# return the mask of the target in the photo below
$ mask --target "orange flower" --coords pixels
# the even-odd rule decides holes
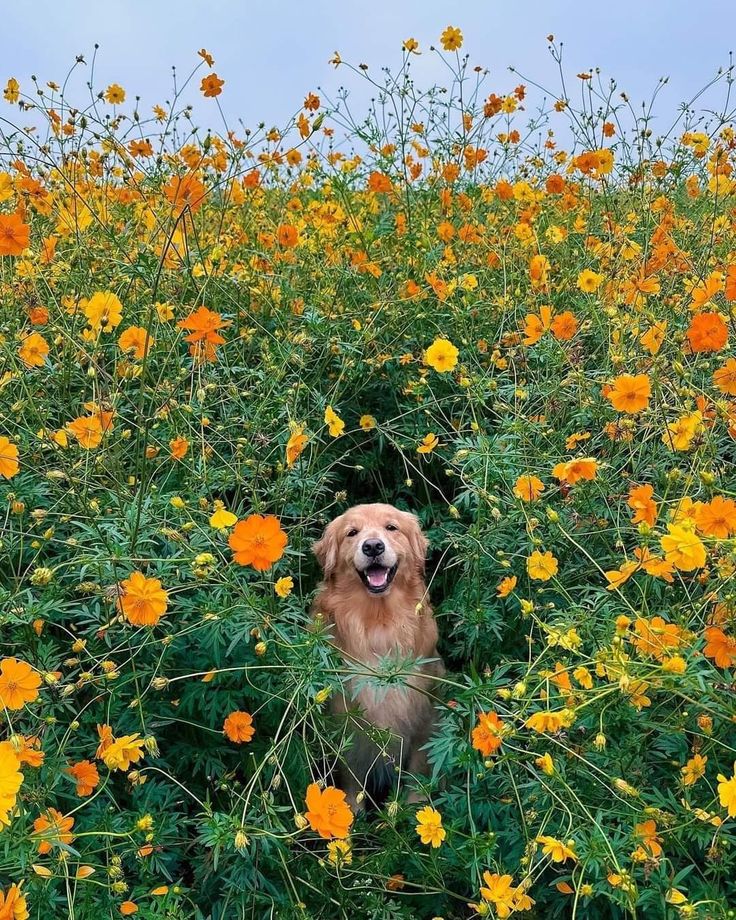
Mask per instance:
[[[123,901],[120,906],[120,911],[121,915],[126,916],[132,915],[138,912],[139,909],[137,904],[135,902],[129,900]]]
[[[538,477],[531,475],[522,475],[517,479],[512,493],[518,498],[524,501],[531,502],[537,500],[545,489],[543,482]]]
[[[496,589],[497,595],[500,598],[505,598],[514,591],[518,580],[516,576],[507,576],[500,581]]]
[[[182,460],[187,455],[189,447],[189,443],[187,439],[183,437],[177,437],[169,441],[169,444],[171,455],[174,460]]]
[[[18,473],[19,469],[18,457],[19,453],[18,448],[6,436],[0,436],[0,477],[10,479]]]
[[[728,301],[732,301],[736,300],[736,263],[732,263],[727,268],[725,282],[725,296]]]
[[[113,744],[114,739],[111,725],[105,724],[97,724],[97,731],[100,742],[96,751],[95,756],[96,759],[102,759],[108,748]]]
[[[146,357],[149,350],[154,344],[154,340],[150,335],[146,329],[136,326],[131,326],[122,332],[118,340],[118,344],[122,351],[131,353],[133,358],[137,360],[141,360]]]
[[[49,320],[49,312],[46,307],[38,306],[30,308],[28,313],[29,319],[32,325],[42,326],[47,324]]]
[[[648,574],[662,579],[671,584],[674,580],[673,576],[674,568],[673,563],[659,557],[652,555],[648,548],[635,548],[634,554],[643,570]]]
[[[695,509],[695,517],[696,527],[707,536],[724,539],[731,535],[736,529],[736,503],[731,499],[715,495],[709,503],[698,503]]]
[[[278,519],[271,515],[264,517],[254,513],[246,519],[238,522],[229,537],[229,544],[234,553],[233,558],[236,563],[246,566],[250,565],[258,571],[265,571],[281,558],[288,541],[286,533],[282,530]]]
[[[633,375],[624,374],[615,378],[606,395],[615,410],[629,414],[634,414],[646,408],[651,394],[651,386],[649,378],[646,374]]]
[[[533,345],[540,340],[545,332],[552,327],[552,308],[547,305],[541,305],[539,315],[533,314],[529,314],[525,317],[524,336],[523,343],[526,345]]]
[[[0,889],[0,920],[27,920],[29,913],[27,909],[27,903],[19,885],[13,884],[8,889],[6,893]]]
[[[667,327],[667,321],[656,322],[652,327],[639,337],[643,346],[653,355],[658,353],[664,341]]]
[[[641,654],[650,655],[659,660],[663,658],[669,649],[677,649],[681,646],[683,639],[682,631],[676,624],[668,623],[661,617],[655,616],[649,620],[642,618],[637,619],[634,625],[635,636],[634,645]]]
[[[478,723],[472,732],[472,746],[484,756],[487,757],[495,753],[500,747],[502,743],[501,731],[505,725],[495,712],[478,714]]]
[[[49,352],[49,346],[43,336],[34,332],[24,337],[21,345],[18,351],[18,355],[25,365],[29,367],[40,367],[44,365],[45,358]]]
[[[156,625],[167,609],[168,595],[162,588],[160,580],[147,578],[141,572],[135,571],[126,579],[121,582],[122,593],[119,598],[119,605],[122,613],[131,624],[138,626],[149,626]]]
[[[736,358],[731,358],[726,361],[724,365],[716,370],[713,375],[713,382],[715,387],[723,393],[732,396],[736,396]]]
[[[285,248],[291,248],[297,245],[299,238],[299,234],[297,228],[289,224],[281,224],[277,230],[277,238],[280,245]]]
[[[627,503],[631,509],[635,511],[634,517],[631,519],[633,524],[644,522],[651,526],[655,525],[657,514],[657,505],[653,498],[653,486],[646,484],[645,485],[631,486]]]
[[[99,783],[100,779],[98,771],[96,766],[88,760],[82,760],[70,766],[66,769],[66,773],[72,777],[76,783],[76,794],[83,798],[90,795]]]
[[[38,853],[43,856],[51,851],[53,846],[61,843],[68,846],[73,842],[74,836],[71,832],[75,818],[63,816],[56,808],[50,808],[33,821],[34,836],[43,838],[38,842]]]
[[[38,689],[42,682],[41,675],[26,662],[11,657],[0,660],[0,708],[15,710],[22,709],[26,704],[34,702],[39,696]]]
[[[227,717],[224,722],[223,731],[227,738],[234,743],[240,744],[251,740],[255,732],[252,716],[249,713],[241,711],[233,711]]]
[[[710,627],[705,630],[704,634],[706,642],[703,652],[706,657],[712,658],[718,667],[727,668],[733,667],[736,662],[736,638],[727,635],[718,627]]]
[[[21,764],[26,764],[34,768],[42,765],[45,758],[44,752],[40,750],[41,740],[36,736],[27,737],[22,735],[17,735],[16,738],[20,745],[18,752],[18,757]]]
[[[577,319],[571,311],[565,311],[553,319],[550,329],[553,335],[558,341],[566,341],[572,339],[577,332],[578,328]]]
[[[0,214],[0,256],[20,256],[30,244],[30,226],[25,224],[18,213],[11,214]]]
[[[306,798],[307,811],[305,816],[312,829],[325,839],[347,837],[354,817],[345,800],[345,792],[329,786],[322,791],[316,783],[311,783],[307,789]]]
[[[555,478],[573,485],[581,480],[595,480],[599,463],[593,458],[578,458],[569,461],[557,464],[553,469],[552,474]]]
[[[728,330],[726,324],[720,314],[713,312],[703,312],[693,317],[687,332],[687,337],[693,352],[717,352],[724,348],[728,341]]]
[[[305,448],[309,440],[308,436],[304,432],[303,426],[296,426],[292,432],[286,446],[286,459],[288,468],[292,467]]]
[[[545,288],[548,282],[550,263],[547,257],[541,254],[536,254],[530,259],[529,266],[529,273],[532,286],[535,289]]]
[[[210,310],[202,305],[197,310],[191,313],[184,319],[176,323],[180,328],[191,331],[189,335],[185,336],[185,341],[190,342],[190,354],[202,360],[215,360],[216,355],[215,346],[222,344],[226,341],[217,330],[228,327],[229,323],[224,321],[219,313]]]
[[[67,424],[66,428],[77,440],[81,447],[88,449],[93,449],[99,446],[102,441],[103,435],[103,426],[99,414],[87,416],[81,416]]]
[[[202,79],[201,84],[201,90],[204,96],[208,98],[213,98],[220,95],[225,81],[219,78],[215,73],[211,73]]]
[[[390,193],[393,188],[391,180],[383,174],[374,170],[369,176],[368,189],[373,192],[380,193]]]
[[[193,214],[202,206],[206,193],[206,189],[203,183],[192,172],[182,177],[173,176],[166,185],[163,190],[168,201],[172,204],[175,214],[179,214],[186,210]]]

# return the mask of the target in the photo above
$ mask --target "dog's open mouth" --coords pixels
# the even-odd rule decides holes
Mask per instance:
[[[390,567],[385,566],[378,563],[374,563],[363,570],[359,570],[359,574],[364,584],[369,591],[374,594],[379,594],[384,592],[390,585],[395,575],[399,563],[397,563]]]

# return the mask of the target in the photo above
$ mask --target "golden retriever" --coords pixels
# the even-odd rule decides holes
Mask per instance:
[[[421,749],[431,734],[434,722],[433,689],[445,669],[436,649],[438,634],[424,581],[425,559],[428,543],[415,516],[386,504],[357,505],[332,521],[312,548],[325,574],[313,605],[313,615],[322,617],[331,627],[333,640],[350,666],[365,665],[366,678],[382,659],[435,659],[412,668],[412,676],[403,684],[375,690],[353,676],[331,703],[334,713],[347,713],[358,730],[351,747],[339,768],[339,782],[353,808],[360,807],[367,789],[371,795],[383,795],[395,775],[405,768],[411,773],[427,773],[426,754]]]

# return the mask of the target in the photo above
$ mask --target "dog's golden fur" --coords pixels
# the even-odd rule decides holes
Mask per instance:
[[[333,639],[348,663],[366,665],[366,671],[375,667],[378,659],[393,656],[401,658],[436,659],[417,667],[405,685],[377,692],[365,687],[357,690],[354,679],[346,684],[344,693],[333,699],[332,712],[349,713],[357,729],[352,746],[339,770],[339,782],[355,807],[367,786],[380,786],[389,773],[405,767],[411,773],[426,773],[426,758],[422,749],[433,729],[435,678],[445,672],[436,647],[438,635],[424,580],[425,558],[428,543],[415,516],[385,504],[357,505],[331,522],[313,548],[325,574],[314,602],[313,613],[321,615],[331,626]],[[367,736],[372,726],[386,730],[390,741],[377,744]]]

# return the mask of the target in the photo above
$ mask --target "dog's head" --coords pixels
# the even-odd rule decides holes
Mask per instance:
[[[371,595],[387,594],[395,581],[417,580],[424,573],[426,552],[428,543],[422,532],[416,516],[385,504],[367,504],[353,507],[330,523],[321,538],[312,547],[323,569],[326,580],[345,581],[356,578]]]

